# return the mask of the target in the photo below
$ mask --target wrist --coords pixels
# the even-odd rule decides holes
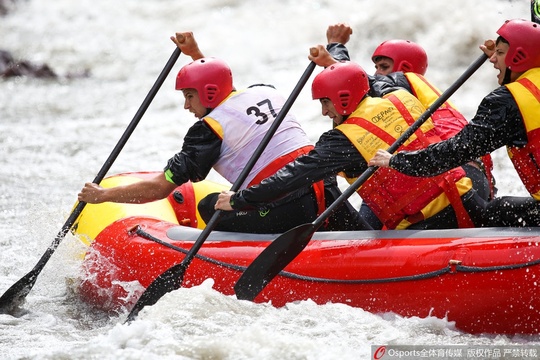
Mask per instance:
[[[237,193],[233,193],[230,197],[229,199],[229,203],[230,207],[234,210],[237,210],[238,204],[238,200]]]
[[[204,57],[203,53],[199,50],[198,50],[194,52],[192,56],[191,56],[193,61],[194,61],[204,58]]]
[[[242,195],[242,191],[239,191],[235,193],[230,197],[229,202],[230,207],[234,210],[243,210],[245,209],[247,204],[246,203]]]
[[[388,167],[394,169],[395,169],[392,163],[393,159],[394,159],[395,155],[391,155],[388,161]]]

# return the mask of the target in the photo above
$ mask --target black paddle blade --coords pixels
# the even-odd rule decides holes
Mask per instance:
[[[159,299],[167,293],[180,288],[182,283],[186,267],[182,262],[173,266],[159,276],[152,282],[141,296],[132,309],[127,318],[127,322],[134,320],[140,311],[146,306],[155,304]]]
[[[252,301],[274,277],[278,275],[307,245],[316,229],[313,224],[303,224],[292,229],[281,235],[276,239],[267,247],[261,253],[249,266],[244,272],[235,285],[234,288],[237,298],[241,300],[248,300]]]
[[[19,280],[14,284],[4,293],[0,299],[0,313],[5,314],[11,314],[24,303],[26,297],[34,285],[37,279],[39,272],[31,271],[26,275]]]

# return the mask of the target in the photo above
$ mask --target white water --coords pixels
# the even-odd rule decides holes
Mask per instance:
[[[477,47],[484,39],[495,37],[495,31],[506,18],[529,17],[528,1],[460,0],[445,2],[423,0],[325,1],[157,0],[112,2],[103,0],[22,0],[9,16],[0,18],[0,48],[10,51],[18,58],[47,63],[61,75],[89,70],[91,77],[68,80],[0,79],[0,294],[32,269],[65,221],[83,184],[93,179],[144,99],[174,48],[168,37],[176,31],[193,30],[204,53],[223,58],[231,65],[238,89],[259,82],[273,83],[288,96],[308,64],[308,47],[324,42],[326,27],[333,22],[347,22],[355,29],[349,45],[353,58],[371,72],[369,56],[377,44],[389,38],[408,38],[424,45],[430,57],[429,78],[444,90],[481,54]],[[67,236],[41,273],[25,304],[26,313],[18,318],[0,314],[0,359],[368,359],[371,344],[540,344],[540,337],[474,336],[456,331],[452,323],[437,318],[405,319],[389,314],[381,316],[339,304],[316,305],[310,301],[292,304],[280,309],[236,300],[213,291],[209,282],[198,288],[177,290],[140,314],[139,319],[129,326],[122,324],[123,318],[111,317],[89,310],[71,294],[70,279],[78,277],[78,253],[85,250],[77,239]],[[194,119],[182,109],[181,94],[174,91],[174,74],[189,60],[183,55],[109,173],[162,169],[167,159],[180,148],[183,135]],[[487,63],[452,98],[468,117],[472,116],[481,98],[496,86],[495,71]],[[314,142],[331,124],[320,116],[320,108],[306,87],[292,108]],[[495,161],[500,194],[526,194],[503,153],[497,151]]]

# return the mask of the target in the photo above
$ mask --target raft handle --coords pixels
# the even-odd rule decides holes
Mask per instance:
[[[180,204],[183,204],[184,202],[184,197],[182,193],[179,191],[177,190],[173,192],[173,197],[176,202]]]

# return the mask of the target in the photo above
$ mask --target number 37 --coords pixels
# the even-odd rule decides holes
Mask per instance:
[[[259,119],[255,122],[260,125],[261,125],[267,122],[268,120],[268,116],[265,112],[261,111],[261,107],[265,105],[267,106],[272,116],[276,119],[277,115],[274,109],[270,100],[268,98],[257,103],[257,106],[253,106],[249,107],[246,111],[247,115],[254,115]]]

